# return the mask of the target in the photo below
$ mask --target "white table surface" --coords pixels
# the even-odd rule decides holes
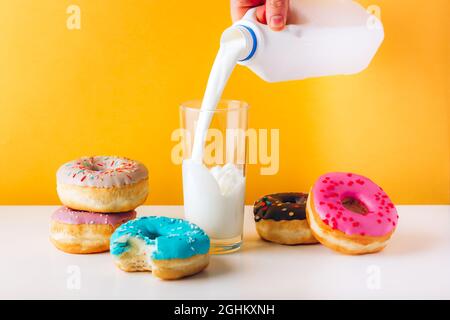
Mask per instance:
[[[423,298],[450,299],[450,206],[399,206],[399,227],[385,250],[377,254],[361,256],[347,256],[336,253],[320,245],[300,246],[283,246],[262,241],[257,237],[250,206],[246,212],[244,246],[239,252],[221,256],[212,256],[210,264],[206,270],[192,277],[177,281],[161,281],[147,273],[126,273],[115,267],[108,253],[89,255],[71,255],[55,249],[48,239],[49,217],[56,207],[48,206],[0,206],[0,298],[77,299],[318,299],[367,299]],[[182,217],[182,206],[148,206],[138,208],[138,215],[163,215],[175,217]]]

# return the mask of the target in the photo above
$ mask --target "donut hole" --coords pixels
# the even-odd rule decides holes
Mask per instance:
[[[96,172],[105,170],[100,161],[100,165],[98,165],[96,161],[92,161],[88,163],[85,163],[84,165],[87,170],[88,170]]]
[[[303,194],[281,194],[280,197],[280,201],[285,204],[304,204],[306,201],[307,195]]]
[[[94,164],[95,165],[92,165],[89,169],[92,171],[100,171],[104,170],[103,168],[98,166]]]
[[[155,238],[162,236],[159,233],[155,232],[148,232],[150,233],[146,233],[145,236],[152,240],[157,239]]]
[[[366,215],[369,211],[365,204],[355,197],[347,196],[348,197],[344,197],[341,201],[341,205],[342,203],[343,207],[352,212],[357,214]]]

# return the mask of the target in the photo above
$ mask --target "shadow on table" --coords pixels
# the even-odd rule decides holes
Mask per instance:
[[[424,251],[428,251],[439,246],[442,239],[433,233],[421,232],[402,233],[394,234],[388,243],[387,247],[381,252],[390,255],[406,255]],[[282,245],[263,240],[256,235],[246,238],[240,252],[244,253],[252,251],[265,250],[269,249],[270,247],[295,248],[302,247],[309,250],[318,246],[323,246],[320,244],[294,245]]]
[[[316,246],[318,244],[313,244],[291,245],[283,245],[264,240],[259,237],[260,236],[255,235],[245,239],[242,247],[240,251],[243,252],[255,251],[260,250],[265,250],[271,247],[288,248],[286,249],[293,248],[297,248],[301,247],[306,248],[312,248]]]
[[[245,238],[241,249],[240,252],[246,252],[259,250],[263,249],[263,250],[268,248],[268,246],[273,245],[275,245],[274,244],[261,239],[256,235],[254,236],[249,237],[251,238]]]
[[[387,247],[383,250],[386,254],[393,255],[407,255],[412,253],[416,253],[425,251],[429,251],[434,248],[440,245],[441,239],[436,235],[432,233],[418,232],[412,233],[402,233],[394,234],[388,243]]]
[[[189,279],[196,280],[203,279],[207,279],[211,277],[216,278],[227,274],[233,272],[231,263],[225,259],[223,259],[223,256],[217,255],[211,255],[209,264],[207,268],[203,271],[193,276],[183,279],[189,281]]]

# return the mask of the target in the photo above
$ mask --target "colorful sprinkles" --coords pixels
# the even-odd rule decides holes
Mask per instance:
[[[116,185],[128,184],[133,183],[148,177],[147,169],[141,163],[127,158],[106,156],[95,156],[93,157],[84,157],[67,163],[60,167],[57,174],[58,180],[64,183],[71,184],[91,185],[99,187],[106,187]]]
[[[306,210],[305,212],[306,204],[307,194],[301,193],[280,193],[278,194],[272,194],[264,196],[255,202],[253,210],[254,214],[254,218],[256,222],[263,220],[273,220],[277,221],[284,220],[301,220],[306,219]]]

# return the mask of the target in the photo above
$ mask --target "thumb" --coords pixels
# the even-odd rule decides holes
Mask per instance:
[[[289,0],[266,0],[266,17],[270,28],[275,31],[279,31],[283,30],[286,24]]]

